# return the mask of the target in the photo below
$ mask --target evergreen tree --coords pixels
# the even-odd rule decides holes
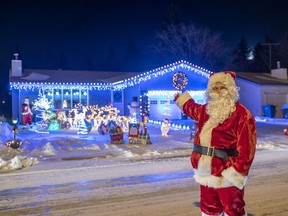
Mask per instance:
[[[253,57],[252,66],[251,68],[253,72],[261,72],[259,73],[267,72],[267,67],[268,67],[266,59],[267,59],[267,54],[264,49],[266,47],[264,47],[259,43],[257,43],[254,48],[253,53]]]
[[[228,67],[230,70],[242,72],[249,72],[251,71],[251,67],[250,66],[251,62],[249,58],[251,54],[252,51],[250,47],[249,49],[249,45],[245,38],[246,37],[242,37],[237,47],[233,52],[231,62]]]

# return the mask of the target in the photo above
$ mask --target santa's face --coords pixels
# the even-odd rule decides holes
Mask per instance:
[[[231,115],[235,108],[235,103],[224,84],[217,82],[212,88],[209,94],[209,99],[207,107],[207,112],[211,118],[212,117],[216,122],[221,123]]]
[[[227,89],[223,83],[219,82],[217,82],[212,88],[212,92],[214,93],[218,93],[219,94],[222,90],[226,89],[227,91]]]

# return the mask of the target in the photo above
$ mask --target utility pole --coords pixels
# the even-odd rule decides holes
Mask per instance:
[[[260,45],[269,46],[269,64],[270,72],[271,74],[271,68],[272,70],[271,66],[272,52],[271,54],[272,50],[272,46],[277,46],[281,44],[277,43],[264,43]]]

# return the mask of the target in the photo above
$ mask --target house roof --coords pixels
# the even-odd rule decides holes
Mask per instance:
[[[288,85],[288,79],[281,79],[273,77],[271,74],[267,73],[251,73],[241,72],[237,72],[237,78],[243,79],[260,85]]]
[[[42,82],[51,83],[55,82],[60,83],[112,83],[117,82],[140,74],[136,72],[121,72],[99,71],[84,71],[62,70],[46,70],[24,69],[23,72],[23,76],[10,76],[10,82]]]
[[[52,88],[50,87],[56,85],[59,87],[65,85],[65,88],[92,88],[100,90],[120,90],[149,80],[155,78],[162,76],[167,73],[171,72],[175,72],[179,70],[179,69],[183,69],[187,71],[191,71],[197,74],[204,76],[208,78],[212,72],[205,69],[196,65],[190,63],[182,60],[177,62],[145,72],[120,72],[98,71],[78,71],[56,70],[36,70],[28,69],[24,70],[22,76],[14,76],[10,75],[10,87],[17,89]]]

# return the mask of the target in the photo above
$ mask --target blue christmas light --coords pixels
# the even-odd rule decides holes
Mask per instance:
[[[122,90],[128,87],[131,87],[150,80],[151,79],[156,78],[170,72],[176,72],[182,69],[184,69],[189,72],[193,72],[200,75],[205,77],[208,79],[212,72],[205,69],[196,65],[190,63],[182,60],[156,69],[154,69],[124,80],[112,83],[65,83],[67,84],[54,82],[53,83],[39,82],[34,83],[30,82],[10,82],[10,89],[26,90],[43,89],[54,89],[56,88],[86,90],[94,90],[103,91],[108,90],[115,91]]]

